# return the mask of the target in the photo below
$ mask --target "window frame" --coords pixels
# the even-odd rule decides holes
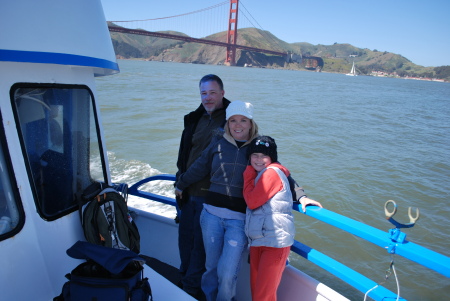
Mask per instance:
[[[15,91],[22,88],[29,89],[37,88],[42,89],[82,89],[87,91],[90,97],[90,104],[95,124],[96,137],[99,149],[99,152],[102,169],[103,180],[106,182],[108,178],[107,174],[107,170],[104,150],[97,110],[96,102],[92,90],[87,85],[65,84],[37,83],[28,83],[17,83],[12,86],[10,90],[10,99],[13,113],[16,124],[17,132],[21,147],[23,159],[26,167],[28,179],[37,211],[41,218],[48,221],[52,221],[58,219],[79,209],[80,198],[82,191],[74,191],[76,194],[77,202],[58,213],[53,215],[46,214],[43,209],[43,203],[41,204],[38,197],[38,193],[33,176],[33,171],[28,158],[28,154],[20,122],[19,113],[18,113],[14,97]],[[92,182],[96,180],[90,178]],[[88,126],[92,128],[92,124]]]
[[[4,158],[6,174],[9,178],[10,183],[11,187],[12,196],[15,201],[18,215],[19,215],[19,220],[17,226],[10,231],[2,234],[0,234],[0,242],[14,236],[21,231],[24,226],[26,217],[25,214],[17,183],[10,154],[9,148],[7,142],[4,125],[2,121],[0,129],[0,142]],[[3,122],[3,117],[0,109],[0,118]]]

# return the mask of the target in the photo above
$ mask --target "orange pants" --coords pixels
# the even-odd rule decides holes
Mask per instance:
[[[252,298],[253,301],[277,301],[277,289],[281,280],[282,274],[286,265],[286,261],[289,255],[290,247],[280,248],[267,247],[261,246],[263,247],[250,247],[250,279]]]

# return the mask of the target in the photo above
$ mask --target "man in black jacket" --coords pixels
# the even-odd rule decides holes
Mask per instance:
[[[200,223],[200,216],[208,189],[210,185],[210,181],[209,176],[190,186],[184,190],[181,198],[177,198],[179,227],[179,238],[178,240],[181,263],[180,270],[182,277],[181,283],[183,288],[186,292],[200,300],[204,298],[201,288],[201,278],[205,270],[205,254]],[[178,170],[176,176],[177,178],[188,169],[191,164],[200,156],[202,151],[208,146],[215,131],[219,128],[223,128],[226,120],[225,116],[226,110],[230,102],[224,96],[223,81],[216,75],[210,74],[204,76],[200,81],[199,85],[202,104],[195,110],[184,116],[184,129],[182,133],[177,164]]]

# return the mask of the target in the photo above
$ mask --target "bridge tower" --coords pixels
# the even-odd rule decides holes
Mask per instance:
[[[236,49],[237,35],[238,13],[238,8],[239,0],[230,0],[230,5],[229,20],[227,38],[227,43],[232,45],[227,46],[225,65],[232,66],[236,65],[235,57],[236,59]]]

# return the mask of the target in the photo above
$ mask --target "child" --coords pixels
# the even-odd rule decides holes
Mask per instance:
[[[281,165],[277,160],[277,147],[273,138],[266,136],[261,136],[253,139],[248,148],[247,153],[251,164],[244,170],[244,197],[247,204],[245,231],[249,241],[250,249],[250,277],[252,300],[257,301],[275,301],[277,289],[290,251],[290,246],[294,243],[295,229],[294,219],[292,213],[292,196],[287,178],[290,174],[287,168]],[[322,207],[320,203],[302,196],[301,201],[302,205],[311,204]]]

